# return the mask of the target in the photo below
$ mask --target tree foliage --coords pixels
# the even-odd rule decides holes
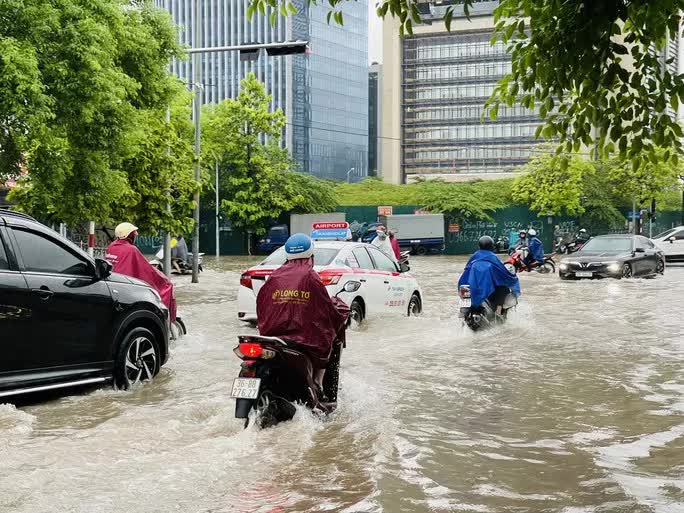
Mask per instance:
[[[604,161],[589,161],[576,155],[567,155],[563,160],[549,156],[536,157],[523,168],[526,173],[517,178],[514,184],[512,194],[514,200],[527,205],[542,215],[562,215],[579,216],[580,222],[588,228],[593,227],[618,226],[624,223],[624,216],[620,208],[631,208],[633,200],[640,206],[650,204],[651,199],[660,200],[671,197],[673,189],[678,188],[678,175],[681,171],[679,166],[673,166],[671,162],[662,160],[655,164],[649,163],[634,173],[630,165],[615,159]],[[658,149],[655,154],[662,155],[664,150]]]
[[[206,106],[203,116],[203,162],[207,172],[214,173],[214,167],[218,162],[220,178],[221,208],[235,225],[258,234],[264,233],[271,223],[287,212],[324,212],[333,210],[336,205],[332,186],[328,183],[294,171],[295,165],[287,151],[279,146],[286,117],[281,110],[270,112],[271,98],[254,75],[250,74],[241,82],[241,89],[237,99],[224,101],[219,104]]]
[[[669,38],[677,38],[684,0],[501,0],[494,12],[496,28],[492,41],[501,40],[508,46],[512,60],[512,72],[502,79],[487,103],[488,114],[495,120],[500,104],[512,105],[518,102],[530,109],[537,109],[543,122],[536,135],[558,140],[558,155],[577,153],[583,147],[596,148],[604,160],[615,154],[623,161],[629,161],[633,170],[658,160],[656,148],[665,148],[663,157],[677,165],[682,149],[681,138],[684,134],[674,115],[684,100],[684,78],[663,65],[660,58]],[[422,22],[416,3],[408,0],[379,0],[376,5],[379,17],[391,16],[399,20],[401,33],[412,33],[412,28]],[[468,16],[476,0],[458,0],[445,8],[444,21],[448,31],[455,16]],[[265,7],[280,8],[283,15],[291,11],[291,4],[275,0],[250,0],[252,12],[265,13]],[[351,0],[327,0],[328,22],[343,23],[343,6]],[[306,0],[309,5],[318,5],[318,0]]]
[[[127,0],[0,0],[0,174],[17,174],[17,163],[24,161],[30,175],[11,195],[22,209],[40,217],[75,223],[90,220],[108,222],[125,213],[141,214],[140,202],[150,200],[150,192],[163,172],[158,167],[169,144],[176,148],[163,129],[166,108],[178,95],[177,81],[167,72],[170,59],[179,54],[176,32],[167,13],[155,8],[151,0],[132,3]],[[151,213],[141,216],[142,223],[152,228],[167,224],[168,216],[160,220]],[[144,177],[145,169],[154,173]]]

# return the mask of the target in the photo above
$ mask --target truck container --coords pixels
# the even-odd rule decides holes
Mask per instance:
[[[313,223],[324,222],[342,222],[346,221],[346,214],[342,212],[335,212],[333,213],[303,214],[291,214],[289,226],[284,224],[275,225],[270,228],[265,236],[258,243],[257,247],[258,253],[269,254],[280,247],[283,246],[291,234],[300,233],[311,234]]]
[[[398,215],[380,216],[379,221],[386,226],[388,230],[393,230],[402,250],[409,250],[414,254],[419,255],[423,255],[429,252],[440,252],[444,250],[445,242],[445,223],[443,214],[411,214],[407,215]]]

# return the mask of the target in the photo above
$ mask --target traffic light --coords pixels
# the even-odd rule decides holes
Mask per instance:
[[[308,41],[287,41],[289,42],[280,43],[276,46],[271,47],[267,46],[266,49],[268,56],[277,56],[288,55],[303,54],[308,53]]]

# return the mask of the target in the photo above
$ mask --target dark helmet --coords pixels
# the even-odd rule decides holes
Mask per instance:
[[[482,250],[494,251],[495,249],[495,244],[493,239],[489,236],[486,235],[479,238],[478,242],[479,248]]]

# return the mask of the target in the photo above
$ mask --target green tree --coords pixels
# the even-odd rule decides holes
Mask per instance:
[[[439,213],[443,213],[455,221],[491,219],[491,213],[508,205],[505,193],[491,194],[493,182],[446,183],[439,180],[427,180],[419,183],[419,204],[428,210]],[[494,183],[494,187],[504,185]]]
[[[24,161],[30,175],[11,195],[22,209],[38,216],[73,223],[89,220],[109,222],[124,209],[134,209],[146,193],[135,188],[146,183],[145,179],[130,181],[128,165],[150,157],[149,139],[158,138],[159,122],[164,120],[165,107],[178,95],[177,81],[168,72],[169,59],[180,54],[176,32],[168,14],[156,9],[151,1],[103,0],[88,2],[81,0],[0,0],[0,167],[0,175],[17,173],[17,162]]]
[[[559,140],[558,152],[578,152],[582,146],[596,148],[604,159],[615,153],[624,161],[629,160],[634,170],[656,159],[656,147],[669,150],[664,156],[676,164],[682,149],[682,130],[672,114],[684,100],[684,78],[661,64],[659,57],[669,38],[677,38],[684,0],[501,0],[494,14],[496,26],[493,40],[499,39],[508,45],[512,59],[512,72],[502,79],[488,103],[490,117],[496,118],[500,103],[511,105],[519,101],[528,108],[537,108],[544,122],[537,134]],[[411,33],[413,26],[421,23],[417,2],[406,0],[379,0],[376,5],[379,17],[391,16],[399,19],[401,33]],[[478,0],[457,0],[446,8],[444,20],[448,31],[455,15],[469,16],[469,10]],[[293,10],[290,3],[279,0],[251,0],[251,12],[258,10],[263,14],[267,5],[281,10],[283,16]],[[328,21],[343,24],[342,6],[349,0],[328,0]],[[308,5],[318,4],[317,0],[307,0]]]
[[[224,101],[219,104],[205,106],[203,117],[203,163],[207,172],[214,173],[214,167],[218,162],[220,178],[221,208],[234,224],[257,234],[263,234],[271,223],[286,212],[320,212],[331,211],[335,206],[333,187],[328,183],[294,171],[295,165],[288,152],[279,146],[286,118],[281,110],[270,112],[271,98],[254,75],[250,74],[241,82],[241,89],[237,99]]]

